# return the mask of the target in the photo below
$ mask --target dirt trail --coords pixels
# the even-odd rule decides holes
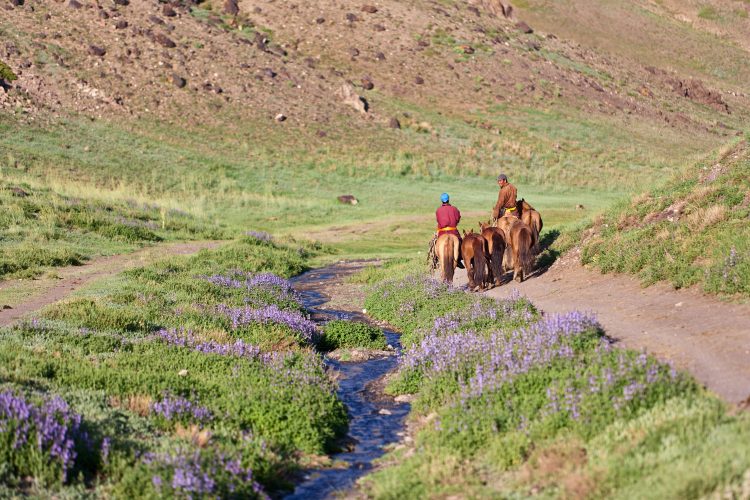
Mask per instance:
[[[81,266],[72,266],[54,270],[58,278],[49,278],[32,281],[0,281],[0,288],[4,295],[19,296],[16,300],[7,300],[0,304],[0,307],[7,307],[8,302],[12,308],[0,310],[0,327],[8,326],[21,318],[50,304],[57,302],[88,283],[152,261],[161,257],[177,255],[188,255],[220,245],[221,241],[198,241],[175,243],[148,247],[129,254],[122,254],[99,258]]]
[[[730,403],[750,405],[750,304],[729,304],[705,295],[695,289],[677,290],[666,284],[658,284],[643,289],[636,278],[626,275],[606,275],[580,266],[577,254],[566,255],[540,276],[533,276],[523,283],[512,282],[486,292],[489,296],[502,298],[517,289],[545,312],[550,313],[577,310],[594,312],[608,335],[623,346],[639,350],[644,349],[662,359],[671,361],[679,368],[688,370],[709,389]],[[466,271],[460,271],[454,284],[461,285],[466,283]]]

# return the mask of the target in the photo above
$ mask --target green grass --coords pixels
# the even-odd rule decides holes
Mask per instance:
[[[720,15],[716,8],[711,5],[706,5],[701,7],[698,13],[698,17],[704,19],[711,20],[715,21],[720,19]]]
[[[746,141],[739,141],[689,168],[662,188],[646,192],[629,202],[621,202],[596,221],[593,228],[583,234],[582,261],[586,264],[593,264],[604,272],[625,272],[637,274],[645,285],[660,281],[667,281],[677,288],[698,285],[709,293],[749,297],[750,293],[750,228],[746,220],[750,214],[750,155]]]
[[[59,394],[81,418],[90,438],[74,437],[79,454],[74,475],[64,476],[55,457],[31,445],[12,452],[15,459],[0,470],[4,493],[19,490],[29,475],[37,479],[30,491],[39,496],[99,496],[119,498],[179,496],[191,490],[169,487],[181,472],[207,473],[216,482],[212,492],[228,498],[232,486],[241,497],[254,497],[253,482],[233,476],[235,467],[252,468],[253,480],[271,492],[288,487],[291,474],[303,464],[306,457],[331,452],[347,425],[345,411],[313,345],[315,338],[302,337],[284,322],[256,322],[234,325],[222,311],[226,308],[271,306],[295,315],[302,307],[282,285],[249,286],[243,281],[262,271],[288,277],[306,270],[308,259],[321,249],[290,242],[270,242],[248,237],[191,257],[175,257],[127,272],[85,290],[47,309],[41,317],[0,331],[0,389],[42,403]],[[191,345],[235,346],[244,341],[260,348],[245,355],[226,355]],[[157,406],[178,399],[204,412],[161,413]],[[14,450],[12,441],[0,441],[0,457]],[[167,328],[175,342],[157,332]],[[224,466],[224,460],[238,460],[231,469]],[[151,479],[159,475],[162,486]]]
[[[387,345],[385,334],[380,328],[365,323],[343,320],[334,320],[327,323],[324,328],[318,347],[322,350],[330,351],[342,348],[357,348],[382,350],[386,349]]]
[[[50,189],[19,182],[18,176],[11,173],[0,178],[0,229],[2,233],[0,240],[0,279],[38,276],[45,268],[80,264],[94,256],[121,253],[162,241],[186,239],[214,239],[223,237],[225,233],[221,228],[188,214],[156,205],[131,202],[108,202],[62,195]]]
[[[380,148],[378,137],[366,154],[356,149],[339,151],[324,144],[317,150],[303,155],[295,143],[287,145],[288,155],[281,155],[272,147],[278,136],[270,137],[267,145],[252,146],[253,130],[245,137],[221,134],[209,127],[196,132],[145,122],[131,132],[104,122],[85,123],[71,120],[61,125],[17,129],[12,121],[0,118],[0,144],[7,152],[0,159],[0,173],[11,182],[24,183],[41,191],[51,189],[62,196],[111,206],[156,204],[168,211],[185,211],[202,224],[220,226],[231,236],[254,228],[336,244],[342,257],[375,257],[411,254],[422,249],[434,226],[433,216],[439,194],[448,190],[464,214],[477,213],[466,221],[472,225],[488,216],[498,190],[492,178],[499,168],[494,162],[482,167],[482,157],[459,162],[457,153],[446,153],[458,143],[471,144],[474,129],[451,119],[437,147],[414,132],[400,131],[414,147],[389,148],[390,137]],[[603,209],[624,191],[617,186],[593,190],[575,185],[577,181],[538,185],[542,177],[528,177],[522,164],[517,165],[496,145],[496,158],[518,186],[521,193],[543,212],[551,224],[579,219]],[[358,206],[342,205],[335,199],[338,195],[352,193],[361,200]],[[557,156],[551,154],[531,163],[536,172],[542,163],[557,162]],[[529,113],[525,123],[548,120],[548,115]],[[540,127],[538,134],[547,134],[556,127]],[[433,151],[436,147],[444,152],[439,160]],[[580,202],[587,208],[584,212],[574,210]],[[573,153],[583,157],[588,151]],[[566,120],[561,114],[553,119]],[[75,174],[75,184],[68,179]]]

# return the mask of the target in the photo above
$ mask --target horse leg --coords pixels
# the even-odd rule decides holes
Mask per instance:
[[[514,280],[518,282],[523,282],[524,278],[523,273],[523,266],[522,268],[519,252],[520,248],[516,247],[513,252],[514,256]]]
[[[493,283],[494,285],[495,280],[492,269],[492,265],[490,264],[486,267],[488,267],[486,278],[486,288],[490,289],[493,288]],[[488,263],[490,262],[488,258]]]

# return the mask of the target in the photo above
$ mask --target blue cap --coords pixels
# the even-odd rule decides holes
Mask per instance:
[[[443,193],[440,198],[443,203],[447,203],[449,201],[449,197],[448,193]]]

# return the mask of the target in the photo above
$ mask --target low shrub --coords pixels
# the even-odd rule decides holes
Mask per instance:
[[[320,350],[325,351],[330,351],[341,348],[357,348],[383,350],[387,347],[387,343],[385,335],[380,328],[360,322],[341,320],[334,320],[327,323],[323,329],[323,333],[317,345]]]

